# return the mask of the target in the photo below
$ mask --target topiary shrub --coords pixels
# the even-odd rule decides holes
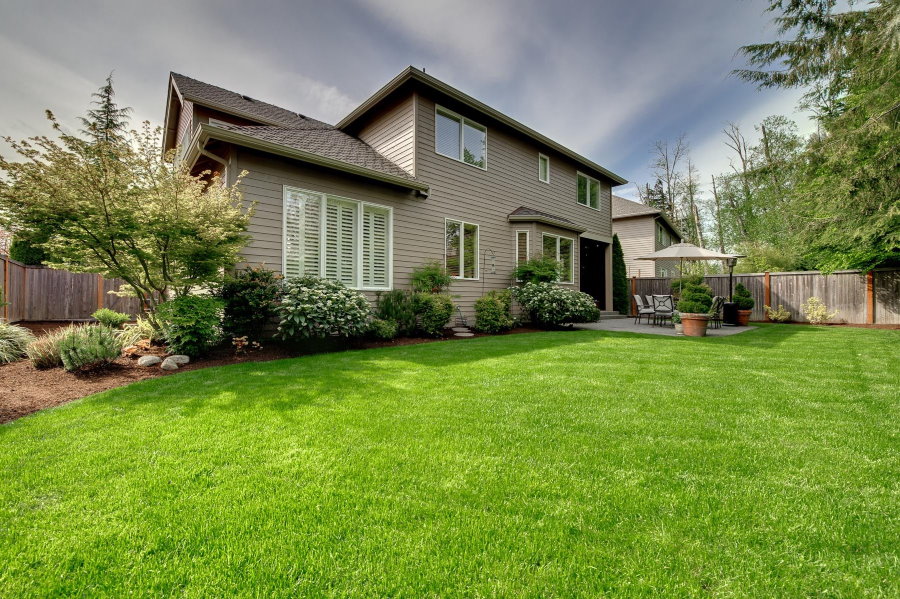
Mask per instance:
[[[276,304],[281,294],[281,275],[262,267],[255,267],[237,271],[230,275],[226,276],[217,294],[223,302],[223,329],[227,335],[234,337],[260,338],[261,333],[276,314]]]
[[[692,314],[707,314],[711,308],[713,295],[711,290],[707,285],[690,283],[683,286],[680,299],[677,304],[677,310],[683,314],[687,313]]]
[[[560,268],[560,263],[554,258],[547,256],[539,256],[528,260],[519,265],[514,269],[513,274],[514,279],[523,283],[554,283],[559,281],[561,275]]]
[[[430,293],[441,293],[447,289],[450,285],[452,280],[446,268],[439,262],[435,260],[414,269],[410,279],[413,290],[417,292]]]
[[[370,321],[368,330],[368,334],[376,339],[389,340],[396,338],[398,333],[398,326],[396,321],[375,318]]]
[[[100,325],[84,325],[71,328],[59,341],[59,354],[63,367],[70,372],[87,372],[108,366],[118,358],[121,352],[121,345],[115,331],[108,327]]]
[[[564,324],[580,322],[594,322],[599,318],[600,312],[593,298],[585,293],[560,287],[552,283],[542,282],[528,283],[521,287],[512,289],[516,299],[527,312],[532,322],[537,326],[550,327],[557,327]]]
[[[752,310],[755,304],[755,301],[747,288],[743,284],[739,283],[735,286],[733,301],[739,310]]]
[[[414,303],[418,317],[418,328],[424,335],[437,337],[442,335],[445,326],[452,316],[454,307],[452,300],[448,295],[442,294],[419,293],[414,296]]]
[[[105,308],[101,308],[94,312],[91,316],[101,324],[113,329],[118,329],[131,320],[129,315]]]
[[[162,337],[171,352],[196,357],[204,354],[223,339],[221,324],[222,314],[222,302],[216,297],[185,295],[159,305],[155,315],[159,325]]]
[[[366,298],[357,291],[349,289],[340,283],[315,277],[303,277],[289,280],[285,283],[281,302],[277,309],[279,320],[277,336],[283,339],[294,340],[326,337],[332,335],[347,337],[362,335],[367,331],[371,310]]]
[[[498,333],[512,328],[515,321],[511,313],[511,292],[507,290],[494,290],[475,301],[475,329],[481,332],[490,333]]]
[[[417,324],[417,316],[413,293],[402,290],[394,290],[377,295],[375,312],[378,318],[397,323],[397,335],[410,335],[416,332]]]
[[[63,365],[60,353],[60,341],[78,327],[70,325],[66,327],[62,327],[49,332],[42,335],[28,345],[26,352],[28,358],[36,369],[46,369],[58,367],[62,367]]]
[[[629,294],[629,287],[627,275],[627,269],[624,257],[624,252],[617,234],[614,233],[612,247],[612,276],[613,298],[613,309],[623,315],[629,313],[631,305],[631,298]]]
[[[27,346],[36,339],[29,329],[19,326],[0,321],[0,364],[10,363],[25,358]]]

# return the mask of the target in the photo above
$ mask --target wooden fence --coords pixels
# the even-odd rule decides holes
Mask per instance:
[[[5,306],[0,309],[0,315],[9,322],[26,321],[85,320],[98,308],[104,307],[135,316],[141,311],[138,299],[121,297],[108,293],[118,289],[122,282],[118,279],[107,280],[96,274],[71,272],[25,265],[0,254],[0,289]]]
[[[792,321],[806,321],[799,307],[813,296],[820,298],[828,307],[830,311],[839,310],[834,322],[881,324],[900,324],[900,269],[877,269],[868,273],[857,271],[839,271],[826,276],[817,271],[742,274],[733,275],[734,286],[741,283],[749,290],[756,302],[750,320],[765,321],[764,305],[776,307],[782,305],[792,313]],[[650,295],[671,293],[671,278],[632,278],[631,283],[632,294]],[[712,288],[714,295],[729,296],[729,276],[725,275],[707,275],[704,281]]]

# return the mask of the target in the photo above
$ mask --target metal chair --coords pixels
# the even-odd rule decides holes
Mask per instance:
[[[725,301],[725,298],[720,296],[714,296],[709,313],[709,323],[712,328],[721,328],[722,320],[722,312]]]
[[[635,317],[635,324],[639,324],[642,317],[646,316],[650,325],[651,319],[654,315],[654,309],[651,307],[645,304],[640,295],[634,294],[634,299],[637,307],[637,311]]]
[[[674,303],[672,295],[653,295],[654,324],[661,324],[667,320],[671,320],[672,313],[674,312]]]

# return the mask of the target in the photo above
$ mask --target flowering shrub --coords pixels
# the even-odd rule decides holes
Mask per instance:
[[[338,282],[312,277],[303,277],[289,280],[285,284],[281,303],[277,310],[279,321],[277,336],[283,339],[301,339],[334,335],[349,337],[363,334],[367,332],[370,315],[370,305],[361,293],[347,288]]]
[[[507,330],[513,326],[514,320],[511,314],[511,294],[509,290],[498,291],[494,290],[475,301],[475,330],[487,333],[497,333]]]
[[[839,311],[828,312],[827,306],[822,302],[820,298],[813,296],[808,299],[806,303],[801,304],[801,310],[805,315],[806,319],[812,324],[823,324],[835,317]]]
[[[528,313],[533,323],[543,326],[557,326],[568,323],[597,321],[600,314],[592,297],[585,293],[563,288],[552,283],[539,282],[528,283],[521,287],[512,289],[516,299]]]

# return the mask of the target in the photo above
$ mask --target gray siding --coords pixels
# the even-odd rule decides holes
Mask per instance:
[[[184,140],[185,136],[190,134],[193,130],[193,122],[194,104],[189,101],[185,101],[182,105],[178,118],[178,123],[176,133],[176,145],[181,145],[190,140]]]
[[[391,107],[376,119],[370,122],[360,130],[358,137],[384,156],[402,168],[415,177],[415,107],[414,96],[409,96]]]
[[[656,250],[655,221],[653,215],[618,219],[612,222],[613,230],[619,237],[623,250],[626,266],[627,277],[656,277],[656,266],[653,261],[645,260],[638,260],[637,257],[652,253]]]

